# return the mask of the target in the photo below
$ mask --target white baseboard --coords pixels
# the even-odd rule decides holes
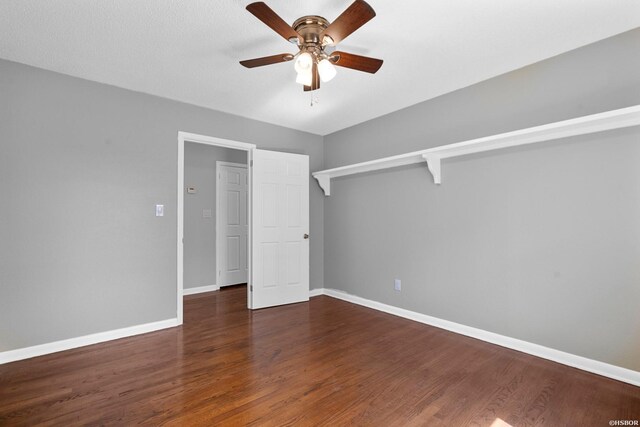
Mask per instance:
[[[0,364],[26,359],[66,350],[118,339],[178,326],[178,320],[174,318],[161,321],[154,322],[98,333],[24,348],[0,352]]]
[[[321,295],[325,294],[324,293],[324,289],[320,288],[321,289],[311,289],[309,292],[309,298]]]
[[[334,289],[323,288],[310,291],[310,296],[325,295],[359,305],[436,327],[529,354],[579,369],[631,384],[640,387],[640,372],[594,360],[513,338],[419,313],[363,298]]]
[[[204,286],[192,288],[184,288],[183,291],[183,296],[202,293],[207,292],[216,291],[220,289],[219,286],[215,285],[207,285],[209,286]]]

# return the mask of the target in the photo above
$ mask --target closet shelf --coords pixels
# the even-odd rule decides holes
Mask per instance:
[[[640,105],[634,106],[547,124],[519,130],[431,148],[340,167],[315,172],[311,174],[318,182],[326,196],[330,196],[330,187],[332,178],[391,168],[418,163],[426,162],[435,184],[441,184],[441,160],[454,157],[528,144],[634,126],[640,125]]]

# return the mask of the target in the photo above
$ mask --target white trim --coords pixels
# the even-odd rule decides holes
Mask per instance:
[[[224,161],[216,161],[215,171],[216,189],[215,211],[216,215],[215,222],[215,245],[216,251],[215,253],[216,269],[215,273],[217,282],[223,284],[227,281],[226,275],[223,275],[219,266],[222,264],[220,257],[224,247],[219,231],[222,226],[220,223],[221,214],[220,213],[220,185],[221,187],[220,167],[232,167],[248,169],[248,165]],[[250,243],[247,238],[247,262],[249,261],[248,254],[250,247]],[[249,207],[248,202],[249,197],[247,197],[247,221],[248,219],[248,211]],[[249,176],[247,170],[247,188]],[[247,284],[248,282],[248,274],[247,272]]]
[[[183,296],[191,295],[196,294],[214,291],[218,291],[220,289],[219,286],[215,285],[206,285],[208,286],[204,286],[189,288],[184,288],[183,291]]]
[[[178,325],[183,324],[183,305],[184,255],[183,251],[184,235],[184,150],[185,142],[197,143],[247,151],[247,158],[248,164],[252,159],[256,145],[236,141],[179,131],[178,133],[177,198],[177,279],[176,289],[177,305],[177,317]],[[249,273],[247,290],[248,300],[248,307],[251,308],[251,280],[252,280],[250,251],[248,251]],[[249,241],[251,242],[252,233],[251,216],[251,207],[250,203],[248,207],[249,221]],[[248,171],[249,176],[248,187],[249,195],[252,189],[251,180],[251,167]]]
[[[252,261],[253,251],[253,204],[253,161],[255,149],[250,149],[247,154],[248,174],[248,198],[247,205],[248,223],[249,227],[248,232],[248,241],[249,243],[247,249],[248,274],[247,291],[247,306],[249,309],[253,309],[253,288],[252,284],[254,280],[253,275]]]
[[[169,319],[161,321],[153,322],[109,331],[92,334],[29,347],[19,349],[0,352],[0,364],[21,360],[90,345],[123,338],[147,333],[178,326],[178,319]]]
[[[514,131],[431,148],[422,150],[339,167],[312,173],[327,196],[330,196],[330,182],[332,178],[390,168],[412,164],[426,162],[436,184],[441,184],[441,173],[440,160],[470,154],[570,137],[640,125],[640,104],[629,107],[605,112],[547,124]]]
[[[183,142],[185,141],[204,144],[208,145],[212,145],[241,150],[246,151],[252,150],[256,148],[256,144],[247,143],[231,140],[203,135],[198,134],[179,131],[178,136]]]
[[[309,292],[309,298],[314,297],[326,294],[324,293],[325,289],[321,288],[318,289],[311,289]]]
[[[184,231],[184,159],[185,141],[180,132],[178,134],[178,156],[177,211],[177,299],[177,315],[178,324],[183,324],[183,291],[184,269],[183,257]]]
[[[445,320],[393,306],[367,299],[334,289],[323,288],[309,291],[315,295],[325,295],[359,305],[436,327],[491,343],[579,369],[631,384],[640,387],[640,372],[602,362],[557,350],[540,345]]]
[[[217,166],[225,166],[241,168],[247,169],[247,164],[241,163],[236,163],[225,161],[216,161]]]

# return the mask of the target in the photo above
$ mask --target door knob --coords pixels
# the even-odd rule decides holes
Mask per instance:
[[[305,233],[303,237],[305,239],[309,239],[309,234],[307,234]]]

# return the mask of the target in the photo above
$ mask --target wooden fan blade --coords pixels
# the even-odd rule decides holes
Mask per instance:
[[[255,2],[248,5],[246,9],[256,17],[288,41],[294,40],[299,41],[301,36],[288,24],[268,6],[263,2]]]
[[[383,60],[357,55],[339,51],[334,51],[329,60],[335,65],[374,74],[379,70],[383,63]]]
[[[356,0],[337,18],[326,28],[320,36],[321,42],[325,36],[329,36],[332,40],[331,44],[336,45],[363,25],[377,15],[369,4],[362,0]]]
[[[269,65],[277,63],[286,62],[291,60],[295,57],[291,54],[286,53],[284,54],[280,54],[264,57],[252,59],[248,60],[240,61],[240,64],[247,68],[251,68]]]
[[[316,90],[320,88],[320,80],[319,73],[317,68],[317,64],[314,62],[312,66],[312,81],[311,86],[304,86],[304,91],[311,91]]]

